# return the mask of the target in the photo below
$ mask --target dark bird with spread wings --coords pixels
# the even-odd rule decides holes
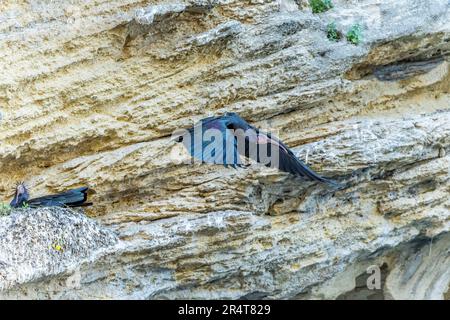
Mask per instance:
[[[205,163],[223,164],[225,166],[240,167],[244,166],[239,156],[254,160],[267,166],[277,168],[282,171],[314,181],[317,181],[337,186],[341,185],[334,181],[317,174],[299,159],[294,154],[288,147],[277,138],[268,133],[263,132],[252,126],[235,113],[227,113],[223,116],[209,117],[201,120],[191,128],[187,129],[181,134],[176,136],[176,142],[182,142],[193,157]]]
[[[61,193],[39,197],[37,198],[29,199],[29,193],[27,188],[23,182],[18,183],[15,189],[14,197],[10,203],[10,207],[17,208],[26,206],[33,207],[50,207],[54,206],[61,207],[78,207],[91,205],[93,203],[86,203],[87,199],[87,195],[88,187],[83,187],[69,190]]]

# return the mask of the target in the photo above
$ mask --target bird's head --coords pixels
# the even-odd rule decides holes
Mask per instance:
[[[238,130],[240,129],[244,131],[244,132],[250,129],[254,129],[252,126],[243,119],[236,113],[231,112],[227,112],[225,115],[226,123],[227,128],[233,130]]]
[[[177,143],[184,142],[185,138],[188,136],[192,135],[193,128],[189,128],[191,129],[178,129],[173,132],[171,138],[171,140],[177,142]]]
[[[11,207],[15,207],[15,208],[23,206],[25,202],[29,199],[29,194],[24,182],[18,182],[15,188],[14,197],[12,200],[10,204]]]

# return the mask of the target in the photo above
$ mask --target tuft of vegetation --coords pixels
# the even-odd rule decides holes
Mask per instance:
[[[346,35],[347,41],[355,45],[357,45],[361,43],[363,37],[362,32],[362,27],[358,24],[354,24],[349,30]]]
[[[9,216],[13,211],[18,212],[23,209],[28,209],[29,207],[30,206],[26,203],[23,204],[22,207],[18,208],[14,208],[9,205],[10,204],[0,203],[0,217],[3,216]]]
[[[338,32],[335,22],[333,22],[327,25],[327,38],[331,41],[337,42],[338,41],[342,38],[342,34],[339,30]]]
[[[312,9],[312,12],[315,13],[321,13],[329,10],[334,7],[331,0],[309,0],[309,3]]]
[[[65,251],[66,245],[66,241],[62,238],[58,239],[53,240],[50,247],[55,251],[61,253],[62,253]]]
[[[55,243],[52,243],[51,248],[52,246],[52,249],[58,252],[63,252],[64,250],[64,246],[61,244],[57,242],[53,242]]]
[[[12,207],[9,205],[4,203],[0,203],[0,216],[6,216],[10,215],[12,211]]]

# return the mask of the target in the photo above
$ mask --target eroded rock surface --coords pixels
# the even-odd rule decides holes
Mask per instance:
[[[41,209],[22,209],[14,211],[10,216],[0,218],[0,289],[7,289],[15,285],[40,279],[40,278],[67,272],[78,265],[82,261],[88,261],[118,242],[115,233],[82,214],[68,209],[58,208],[43,208]]]
[[[0,3],[0,66],[4,71],[0,81],[0,158],[0,187],[5,203],[14,180],[27,180],[34,196],[86,184],[95,190],[88,214],[120,237],[111,251],[62,258],[53,269],[56,262],[38,264],[32,274],[11,271],[7,276],[18,280],[0,292],[0,297],[69,298],[439,298],[448,297],[448,238],[450,206],[450,85],[449,64],[450,42],[450,3],[441,0],[361,1],[335,0],[333,10],[313,15],[306,1],[283,0],[241,1],[176,1],[93,0],[68,2],[10,1]],[[184,164],[189,155],[169,138],[175,129],[191,126],[195,120],[229,111],[236,112],[257,126],[272,130],[316,171],[345,183],[345,189],[336,189],[296,179],[285,174],[256,165],[242,171],[218,166]],[[333,42],[326,38],[327,25],[333,21],[343,34],[356,22],[363,27],[363,41],[356,46],[344,40]],[[383,292],[365,292],[363,275],[370,265],[379,266],[383,272]],[[78,285],[74,287],[65,284],[75,273]],[[21,236],[7,238],[12,246]],[[429,268],[432,261],[439,261],[439,267]],[[7,252],[0,261],[11,259]]]

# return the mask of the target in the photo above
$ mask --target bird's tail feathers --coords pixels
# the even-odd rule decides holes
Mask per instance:
[[[341,188],[345,186],[345,185],[336,181],[322,176],[318,174],[311,169],[306,165],[302,165],[297,168],[302,168],[301,172],[298,172],[303,176],[305,176],[314,181],[318,181],[329,185],[337,188]],[[303,163],[297,158],[297,161],[301,164]]]

